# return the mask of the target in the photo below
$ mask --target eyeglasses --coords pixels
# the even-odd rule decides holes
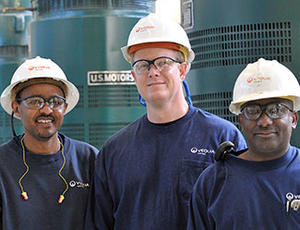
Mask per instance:
[[[152,60],[149,60],[143,59],[135,61],[132,65],[133,70],[136,74],[141,75],[146,73],[150,70],[151,66],[151,63],[158,71],[162,72],[161,71],[169,69],[174,63],[182,63],[182,62],[169,57],[161,56],[163,57],[158,57]]]
[[[66,99],[62,97],[58,96],[53,96],[46,99],[44,97],[38,96],[33,96],[35,95],[20,99],[15,99],[19,102],[24,102],[24,104],[27,108],[36,110],[41,109],[44,107],[45,103],[48,103],[48,106],[53,110],[57,110],[61,109],[65,105]]]
[[[269,118],[274,119],[282,118],[286,116],[288,114],[288,110],[289,111],[293,112],[293,110],[291,109],[286,105],[282,103],[271,103],[264,105],[257,104],[253,104],[245,105],[243,108],[242,106],[241,113],[249,120],[256,120],[260,117],[263,112],[264,110],[265,112]]]

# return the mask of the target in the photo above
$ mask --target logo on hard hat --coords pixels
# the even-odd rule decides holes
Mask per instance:
[[[269,77],[249,77],[247,80],[248,83],[257,82],[257,83],[260,82],[267,80],[271,80],[271,78]]]
[[[31,66],[27,68],[29,69],[27,70],[31,71],[34,70],[38,71],[46,69],[50,69],[50,66]]]
[[[156,27],[154,26],[144,26],[142,27],[138,27],[136,30],[136,32],[142,32],[148,29],[153,29]]]

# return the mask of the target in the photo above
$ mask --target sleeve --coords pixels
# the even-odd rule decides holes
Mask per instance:
[[[0,193],[0,230],[4,229],[3,228],[3,224],[2,217],[3,216],[2,209],[2,196]]]
[[[95,161],[97,154],[94,149],[91,152],[89,160],[90,164],[89,170],[90,182],[90,188],[88,198],[87,209],[85,217],[85,230],[96,230],[95,224],[93,220],[93,214],[94,208],[92,200],[93,200],[94,188],[94,181],[95,165]]]
[[[108,179],[106,171],[104,149],[102,148],[99,153],[95,162],[95,172],[89,199],[88,209],[88,213],[86,219],[85,229],[88,230],[92,229],[105,230],[110,230],[114,229],[113,206],[113,201],[110,192],[108,183]]]
[[[193,189],[193,190],[190,202],[188,220],[187,226],[187,230],[211,230],[215,229],[211,227],[209,225],[208,210],[208,208],[203,195],[203,187],[202,189],[200,178],[203,176],[200,176]]]
[[[247,144],[243,135],[240,131],[233,123],[229,123],[229,127],[228,125],[225,134],[222,139],[223,139],[221,143],[218,144],[220,144],[225,141],[231,141],[235,146],[235,151],[237,151],[242,150],[247,148]]]
[[[247,144],[244,138],[244,137],[241,132],[237,129],[236,134],[236,136],[234,140],[234,143],[236,147],[235,151],[237,151],[242,150],[247,148]]]

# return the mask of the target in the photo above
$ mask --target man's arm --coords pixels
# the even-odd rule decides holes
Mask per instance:
[[[2,217],[3,216],[2,209],[2,195],[0,192],[0,230],[4,229],[3,228],[3,224]]]
[[[199,193],[201,193],[201,189],[196,182],[196,183],[193,190],[192,196],[190,202],[187,230],[201,230],[203,229],[208,230],[210,229],[208,223],[207,212],[207,208],[205,202],[203,202]]]
[[[111,230],[114,228],[113,209],[113,201],[110,192],[108,184],[108,179],[106,171],[104,151],[103,148],[98,155],[95,164],[95,170],[94,177],[89,198],[89,202],[86,220],[86,224],[85,229],[88,230],[92,229],[105,230]]]

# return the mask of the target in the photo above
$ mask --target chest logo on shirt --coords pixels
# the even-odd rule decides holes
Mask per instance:
[[[300,207],[300,195],[296,195],[290,192],[286,194],[286,200],[287,198],[286,207],[286,212],[289,213],[291,209],[295,211],[299,211],[298,210]]]
[[[205,155],[209,153],[210,155],[211,153],[214,154],[215,152],[215,151],[211,149],[211,150],[205,148],[201,148],[193,147],[191,149],[191,153],[201,155]]]
[[[75,188],[73,187],[80,188],[89,188],[90,184],[89,186],[89,183],[80,182],[80,181],[71,180],[69,183],[70,187]]]

